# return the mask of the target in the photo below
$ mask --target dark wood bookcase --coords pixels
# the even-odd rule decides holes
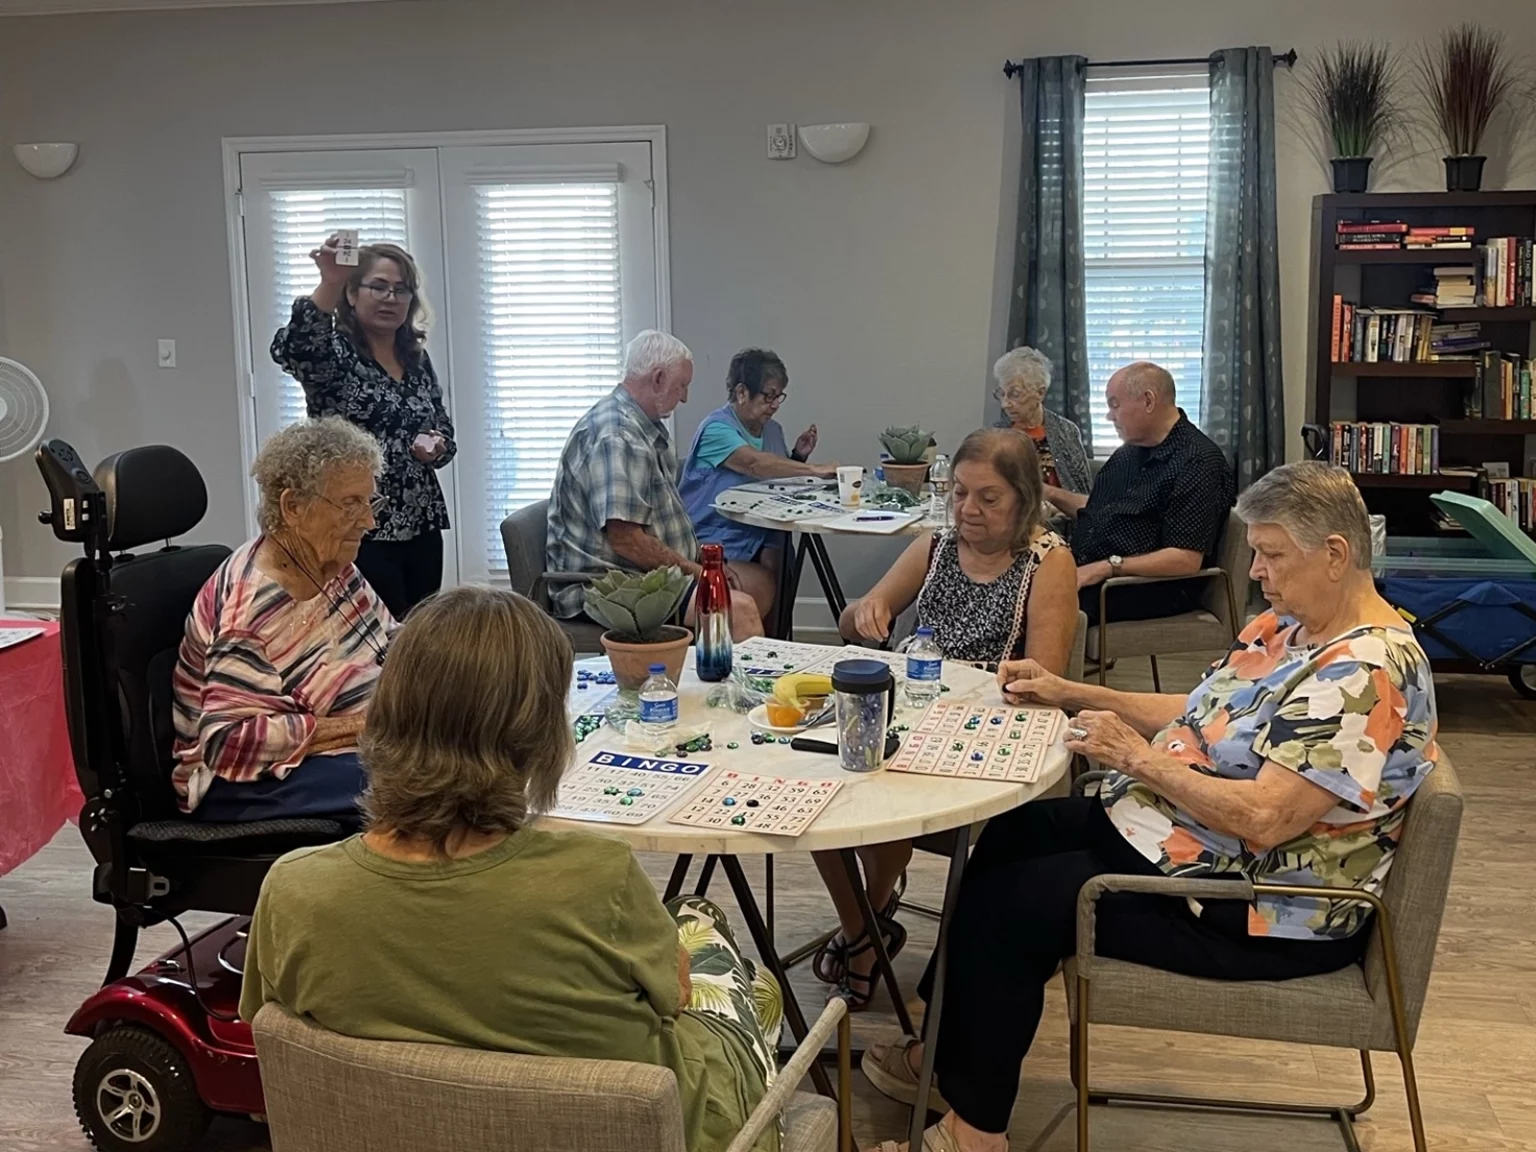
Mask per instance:
[[[1506,462],[1513,477],[1526,473],[1528,436],[1536,435],[1536,421],[1465,418],[1462,400],[1478,369],[1466,361],[1337,363],[1332,360],[1333,300],[1336,293],[1358,306],[1384,308],[1423,307],[1410,304],[1410,295],[1433,283],[1433,267],[1476,263],[1479,250],[1336,250],[1335,239],[1339,222],[1402,221],[1412,226],[1470,226],[1476,229],[1475,246],[1492,237],[1536,237],[1536,190],[1474,193],[1327,194],[1313,198],[1308,367],[1308,422],[1327,428],[1333,420],[1439,424],[1441,468],[1477,468],[1486,462]],[[1435,532],[1429,493],[1452,488],[1485,495],[1484,477],[1365,474],[1355,476],[1370,510],[1386,515],[1393,534],[1426,535]],[[1478,321],[1484,338],[1496,349],[1531,357],[1536,307],[1478,307],[1440,310],[1446,321]]]

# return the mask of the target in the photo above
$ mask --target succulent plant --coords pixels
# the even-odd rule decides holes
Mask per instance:
[[[880,436],[882,444],[891,455],[893,463],[910,465],[922,463],[926,452],[932,439],[932,432],[921,430],[918,426],[904,427],[893,427],[886,429]]]
[[[689,587],[689,578],[678,567],[671,566],[640,573],[613,569],[588,585],[584,593],[583,607],[586,613],[615,633],[615,638],[628,643],[651,643],[660,638],[660,631],[675,614]]]

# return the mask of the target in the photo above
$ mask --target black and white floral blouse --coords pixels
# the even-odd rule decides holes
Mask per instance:
[[[276,332],[271,348],[272,359],[303,386],[309,418],[338,415],[371,433],[383,447],[384,467],[377,489],[388,501],[370,538],[381,541],[406,541],[424,533],[449,528],[448,510],[434,470],[446,465],[456,453],[453,426],[443,404],[442,393],[429,358],[424,351],[417,366],[406,366],[404,378],[397,382],[364,350],[359,350],[307,296],[296,299],[290,323]],[[446,439],[446,451],[431,465],[417,460],[411,452],[412,442],[420,433],[436,431]]]

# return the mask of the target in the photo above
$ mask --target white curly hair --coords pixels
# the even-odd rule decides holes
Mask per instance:
[[[1010,350],[997,360],[992,371],[999,387],[1006,388],[1008,384],[1017,381],[1044,395],[1049,387],[1053,369],[1051,360],[1035,348],[1024,346]]]
[[[252,466],[251,475],[256,480],[260,495],[258,522],[262,532],[269,534],[282,528],[281,497],[286,490],[311,499],[322,493],[328,471],[339,466],[368,467],[376,478],[382,472],[383,456],[379,442],[369,433],[337,415],[297,422],[278,431],[263,444]]]

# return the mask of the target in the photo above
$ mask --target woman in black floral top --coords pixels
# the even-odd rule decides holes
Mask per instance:
[[[310,418],[338,415],[370,432],[384,448],[384,468],[378,488],[386,503],[373,532],[364,540],[356,564],[396,619],[403,619],[413,605],[439,589],[442,575],[442,531],[449,527],[446,504],[435,471],[449,463],[456,451],[453,428],[425,344],[428,315],[415,262],[401,247],[385,244],[361,247],[355,269],[337,264],[338,236],[333,236],[311,254],[320,271],[321,283],[311,296],[295,300],[291,321],[276,333],[270,352],[274,360],[303,386]]]

